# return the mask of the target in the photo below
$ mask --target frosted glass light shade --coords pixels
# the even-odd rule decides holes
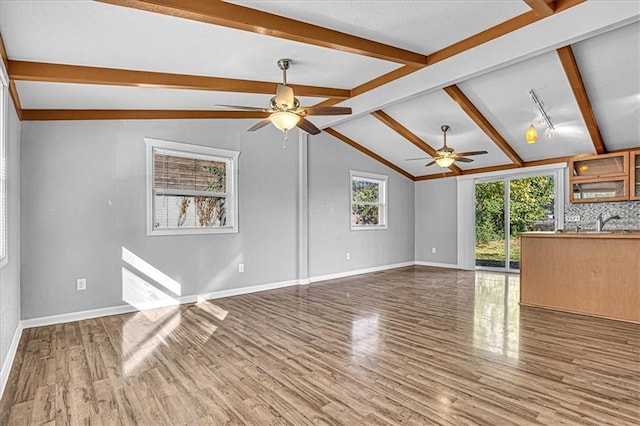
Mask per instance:
[[[537,140],[537,131],[533,125],[532,125],[527,128],[525,135],[526,141],[526,142],[530,144],[535,143]]]
[[[273,125],[280,130],[287,131],[291,129],[296,126],[300,119],[299,115],[289,112],[281,112],[275,112],[270,115],[269,118]]]
[[[454,160],[454,158],[452,157],[440,157],[435,160],[436,164],[441,167],[446,168],[447,168],[453,164]]]

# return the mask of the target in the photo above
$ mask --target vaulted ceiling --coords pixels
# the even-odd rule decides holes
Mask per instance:
[[[0,50],[10,77],[10,90],[21,120],[208,118],[246,120],[247,128],[266,113],[258,111],[228,111],[214,105],[227,104],[267,108],[282,75],[275,62],[282,57],[293,59],[287,78],[303,105],[348,106],[354,111],[351,115],[310,117],[311,121],[326,132],[415,180],[564,161],[572,155],[629,149],[640,146],[640,1],[567,0],[351,1],[261,1],[134,0],[50,1],[0,1]],[[451,125],[447,142],[458,151],[487,150],[470,163],[457,162],[448,169],[425,165],[442,145],[441,124]],[[539,97],[555,128],[552,138],[546,139],[540,126],[538,143],[526,144],[524,134],[532,119],[531,89]],[[424,156],[425,161],[406,161]]]

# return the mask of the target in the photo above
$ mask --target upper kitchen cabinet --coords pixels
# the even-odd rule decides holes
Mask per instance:
[[[630,198],[633,200],[640,200],[640,149],[631,151],[629,154],[630,158],[630,175],[631,193]]]
[[[570,202],[575,203],[617,201],[629,200],[629,152],[620,152],[609,154],[599,155],[579,156],[572,159],[569,164],[571,189],[570,194]]]

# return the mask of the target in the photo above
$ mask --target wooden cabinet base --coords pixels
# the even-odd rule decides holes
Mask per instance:
[[[605,238],[578,236],[574,238],[530,235],[521,235],[520,304],[632,322],[640,324],[640,239]]]

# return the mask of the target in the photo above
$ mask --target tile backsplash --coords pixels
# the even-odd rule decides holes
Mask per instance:
[[[640,201],[625,201],[621,202],[585,203],[569,204],[565,205],[565,229],[573,230],[579,227],[582,229],[594,229],[597,216],[601,213],[605,219],[613,215],[619,215],[622,219],[609,221],[606,225],[606,229],[616,229],[621,230],[625,229],[634,230],[640,230]],[[567,222],[567,216],[579,216],[580,220],[576,222]]]

